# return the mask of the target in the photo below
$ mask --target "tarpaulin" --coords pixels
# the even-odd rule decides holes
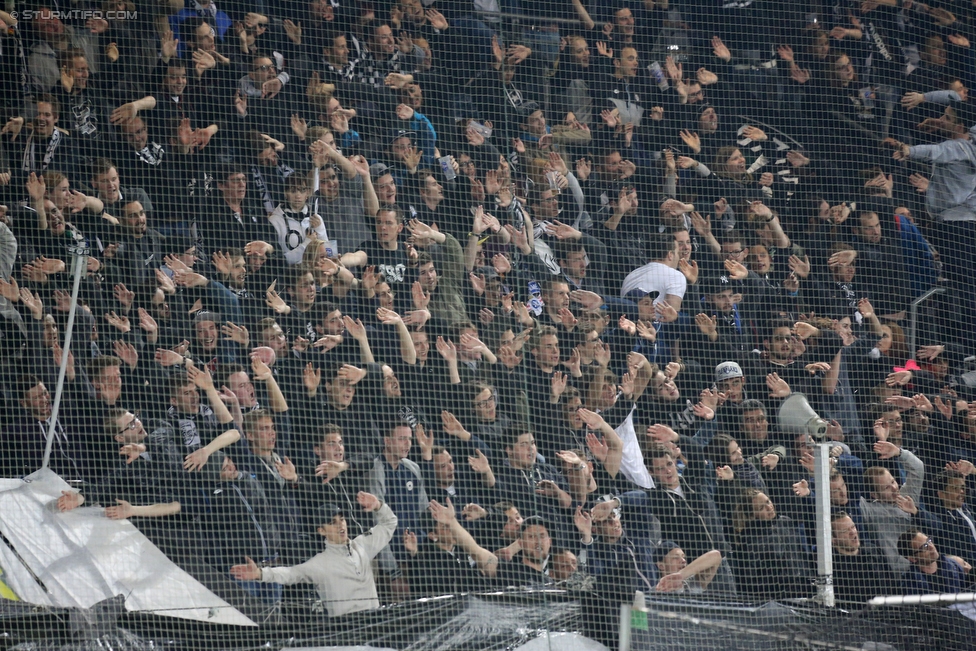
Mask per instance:
[[[87,608],[120,594],[125,596],[125,607],[131,611],[148,611],[165,616],[241,626],[256,626],[253,622],[173,563],[128,521],[114,521],[105,517],[103,509],[82,507],[66,513],[59,513],[56,503],[62,492],[71,488],[50,470],[40,470],[25,479],[0,483],[0,530],[8,546],[0,549],[0,563],[15,584],[20,598],[35,603],[65,607]],[[38,594],[38,589],[46,595],[46,600]]]

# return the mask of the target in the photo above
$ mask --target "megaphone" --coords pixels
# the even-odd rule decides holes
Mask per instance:
[[[818,415],[812,408],[803,393],[792,393],[781,405],[778,414],[778,425],[782,431],[794,437],[804,434],[809,434],[816,442],[822,442],[826,440],[826,435],[829,423]]]

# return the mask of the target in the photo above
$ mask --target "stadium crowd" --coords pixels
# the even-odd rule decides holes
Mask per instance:
[[[755,600],[807,597],[815,592],[815,491],[831,493],[835,591],[848,604],[882,594],[957,592],[973,586],[976,532],[969,487],[976,460],[976,384],[967,365],[976,313],[972,265],[976,248],[976,116],[967,94],[976,79],[974,9],[964,0],[662,1],[254,0],[109,1],[35,4],[1,15],[2,141],[0,271],[3,476],[26,476],[41,467],[51,430],[50,468],[75,485],[57,501],[61,510],[100,505],[108,518],[129,519],[177,562],[224,577],[229,586],[268,606],[312,589],[332,617],[407,598],[512,586],[563,585],[584,593],[595,612],[633,598],[634,590],[701,593]],[[829,424],[832,468],[828,487],[814,481],[813,438],[780,426],[782,402],[799,392]],[[63,350],[79,247],[88,247],[68,356]],[[919,307],[916,350],[908,349],[912,301],[940,285],[947,291]],[[52,397],[62,371],[66,380],[55,422]]]

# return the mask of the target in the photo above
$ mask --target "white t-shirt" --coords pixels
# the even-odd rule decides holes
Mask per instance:
[[[664,302],[667,295],[674,295],[683,298],[687,285],[687,280],[684,275],[675,269],[659,262],[651,262],[634,270],[624,280],[621,290],[621,297],[625,297],[631,291],[637,289],[649,293],[655,291],[660,292],[653,302],[656,304]]]
[[[635,407],[625,420],[615,430],[622,440],[623,444],[623,453],[620,470],[625,477],[636,485],[646,489],[653,489],[655,485],[654,481],[647,469],[644,461],[633,420]]]

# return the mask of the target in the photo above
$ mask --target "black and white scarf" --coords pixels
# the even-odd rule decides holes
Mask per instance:
[[[217,14],[217,7],[212,1],[208,7],[204,7],[196,0],[194,0],[194,10],[201,18],[210,18],[215,19]]]
[[[143,162],[153,166],[160,166],[165,152],[162,146],[154,142],[149,142],[146,147],[136,152],[137,157]]]
[[[25,173],[35,172],[39,173],[45,171],[51,163],[64,136],[61,131],[55,128],[48,142],[46,150],[40,166],[35,166],[35,154],[36,144],[34,138],[35,134],[32,132],[27,140],[24,153],[22,169]]]

